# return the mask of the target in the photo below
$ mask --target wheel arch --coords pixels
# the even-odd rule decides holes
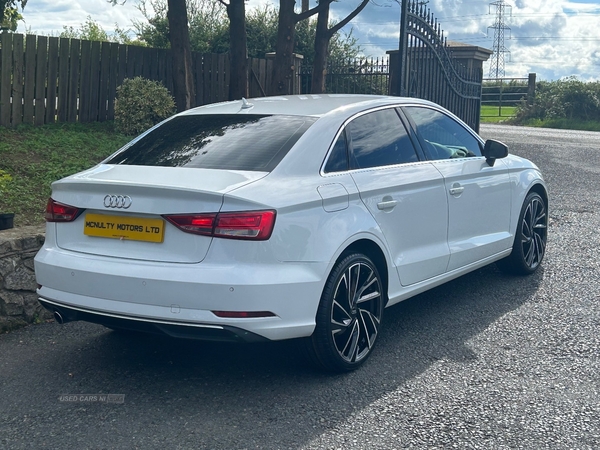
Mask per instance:
[[[530,194],[528,193],[534,192],[538,193],[542,198],[546,206],[546,209],[548,209],[548,194],[546,189],[541,183],[537,183],[530,187],[530,188],[526,196]]]
[[[354,253],[359,253],[363,254],[373,261],[377,268],[381,276],[385,295],[385,302],[384,306],[388,304],[389,298],[388,294],[389,286],[389,279],[388,264],[384,252],[378,244],[372,240],[366,238],[362,238],[349,244],[341,253],[335,262],[334,266],[348,255]]]

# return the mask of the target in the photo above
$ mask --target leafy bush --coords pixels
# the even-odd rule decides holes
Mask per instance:
[[[565,79],[549,82],[540,82],[536,87],[536,93],[533,105],[528,105],[523,102],[518,107],[515,123],[526,123],[537,120],[546,121],[560,119],[566,119],[572,121],[600,121],[600,82],[592,82],[586,83],[579,80],[575,77],[569,77]]]
[[[138,134],[142,132],[168,117],[175,112],[175,104],[173,98],[165,87],[161,84],[157,82],[145,79],[141,77],[137,77],[132,79],[125,79],[122,85],[117,88],[117,97],[115,103],[115,123],[118,131],[125,134],[132,135]]]
[[[12,180],[12,178],[10,174],[5,171],[0,169],[0,194],[3,194],[7,189],[9,184]]]

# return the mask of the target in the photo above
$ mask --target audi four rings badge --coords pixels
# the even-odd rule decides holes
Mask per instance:
[[[104,206],[107,208],[112,208],[127,209],[132,205],[132,200],[129,196],[115,195],[106,195],[104,198]]]

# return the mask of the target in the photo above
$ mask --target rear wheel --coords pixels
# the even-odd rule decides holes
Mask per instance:
[[[347,256],[337,263],[329,276],[322,295],[316,318],[316,327],[312,336],[305,341],[309,355],[313,361],[326,370],[335,371],[347,371],[355,369],[363,363],[371,353],[379,333],[384,309],[384,294],[382,281],[375,264],[363,254],[355,253]]]
[[[502,270],[509,273],[521,275],[527,275],[535,272],[541,263],[545,253],[547,238],[547,225],[548,221],[546,205],[541,196],[535,192],[531,192],[526,198],[523,204],[518,223],[513,246],[512,253],[507,257],[497,262],[497,266]]]

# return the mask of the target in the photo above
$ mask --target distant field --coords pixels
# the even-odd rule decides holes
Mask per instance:
[[[498,106],[486,105],[482,105],[481,110],[480,116],[483,123],[495,123],[504,121],[514,116],[516,111],[516,107],[504,106],[500,109]]]

